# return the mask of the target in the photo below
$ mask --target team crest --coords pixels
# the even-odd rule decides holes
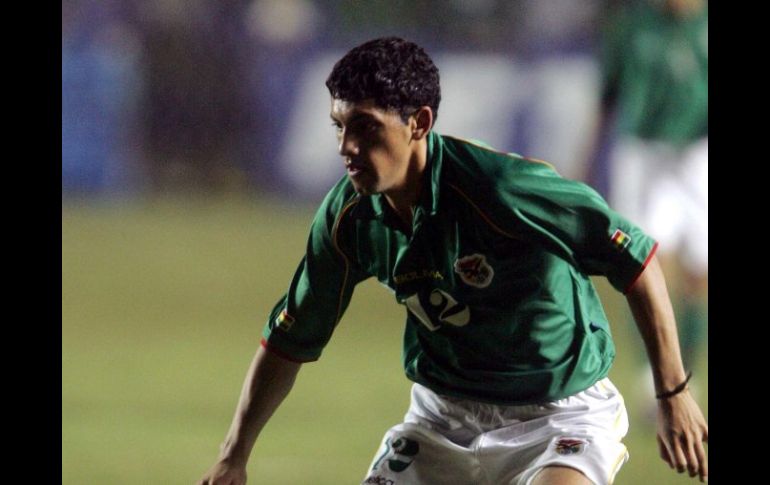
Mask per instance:
[[[584,439],[570,438],[561,438],[556,442],[555,449],[556,452],[561,455],[573,455],[582,453],[585,447],[588,443]]]
[[[278,316],[275,321],[277,327],[285,331],[289,330],[295,321],[293,317],[289,315],[285,308]]]
[[[486,288],[491,282],[494,275],[494,269],[488,264],[484,255],[476,253],[470,256],[462,257],[455,261],[454,266],[455,272],[459,274],[461,278],[466,284],[479,288]]]

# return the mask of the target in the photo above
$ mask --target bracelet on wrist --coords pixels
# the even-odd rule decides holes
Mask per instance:
[[[678,385],[673,389],[669,391],[662,392],[656,395],[656,399],[665,399],[673,396],[680,393],[686,389],[688,383],[692,376],[692,370],[687,373],[686,379],[682,383]]]

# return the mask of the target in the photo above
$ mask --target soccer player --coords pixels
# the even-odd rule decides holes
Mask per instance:
[[[619,5],[606,20],[602,56],[602,102],[597,140],[611,129],[617,137],[610,158],[610,199],[613,208],[636,223],[661,244],[660,259],[666,274],[678,275],[672,288],[684,362],[687,367],[695,366],[698,351],[703,347],[707,325],[708,249],[708,3],[704,0],[644,0]]]
[[[438,70],[422,47],[391,36],[370,41],[349,51],[334,67],[326,83],[331,95],[331,114],[347,174],[330,191],[314,217],[306,252],[286,293],[275,306],[264,329],[262,343],[248,371],[233,421],[218,459],[199,484],[245,484],[247,461],[259,432],[288,393],[302,364],[318,359],[349,302],[356,284],[372,276],[393,290],[396,300],[406,307],[403,361],[407,377],[413,381],[411,403],[403,422],[387,431],[362,483],[413,484],[609,484],[628,455],[622,441],[628,425],[623,399],[607,377],[615,352],[608,323],[589,275],[605,275],[614,287],[625,293],[646,344],[659,399],[659,441],[661,457],[680,471],[707,478],[707,423],[687,389],[688,375],[681,362],[674,317],[655,251],[657,243],[613,210],[589,186],[561,178],[550,165],[432,131],[441,99]]]

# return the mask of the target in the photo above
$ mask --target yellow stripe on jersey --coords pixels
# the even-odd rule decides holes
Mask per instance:
[[[517,157],[529,162],[544,164],[558,174],[558,170],[551,163],[538,159],[529,157],[525,157],[519,154],[499,151],[480,143],[479,141],[455,136],[443,135],[443,137],[455,139],[493,153],[504,155],[510,157]]]
[[[464,193],[461,189],[451,183],[448,183],[449,186],[461,195],[462,198],[477,211],[484,221],[494,230],[500,234],[512,239],[519,239],[514,235],[507,232],[500,228],[471,200],[469,196]]]
[[[345,271],[340,291],[338,302],[337,312],[335,320],[335,326],[341,317],[342,305],[350,267],[350,263],[347,257],[340,248],[337,239],[339,227],[341,221],[348,210],[354,206],[360,201],[360,197],[357,196],[351,201],[346,204],[341,211],[333,227],[332,234],[332,241],[335,248],[342,257],[345,263]]]

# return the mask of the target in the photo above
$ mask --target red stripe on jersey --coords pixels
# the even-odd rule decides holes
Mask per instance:
[[[628,286],[623,293],[624,294],[628,293],[636,283],[656,252],[658,247],[658,242],[655,243],[637,275],[634,279]]]
[[[314,361],[317,359],[299,359],[295,357],[289,355],[282,351],[278,349],[273,345],[269,344],[264,337],[261,340],[261,346],[272,353],[286,360],[297,363],[305,363]]]

